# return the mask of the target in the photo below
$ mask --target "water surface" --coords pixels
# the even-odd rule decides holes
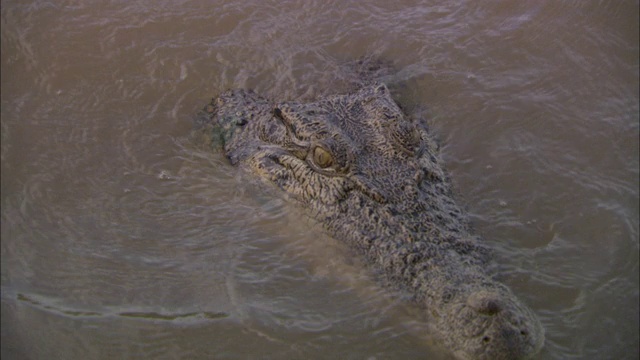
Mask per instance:
[[[391,62],[396,72],[387,80],[398,99],[410,112],[426,117],[439,142],[462,204],[468,209],[476,229],[499,255],[501,277],[541,318],[547,338],[539,359],[638,359],[639,297],[638,2],[556,1],[453,1],[449,2],[371,1],[361,4],[339,1],[99,1],[3,1],[1,13],[1,207],[2,357],[8,359],[235,359],[256,358],[447,359],[451,356],[424,332],[428,326],[413,316],[410,307],[376,286],[365,269],[339,242],[322,235],[322,230],[271,190],[229,164],[219,152],[207,148],[191,135],[194,115],[209,99],[227,88],[251,88],[276,100],[302,100],[346,90],[347,78],[339,64],[367,55]]]

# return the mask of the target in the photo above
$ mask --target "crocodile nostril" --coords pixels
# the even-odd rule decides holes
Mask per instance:
[[[472,308],[478,312],[482,314],[489,315],[494,315],[500,312],[503,307],[499,298],[498,295],[493,293],[484,291],[480,291],[471,295],[467,300],[467,304]]]
[[[480,312],[485,313],[491,315],[498,313],[501,309],[500,305],[495,301],[493,300],[488,300],[483,306],[478,309]]]

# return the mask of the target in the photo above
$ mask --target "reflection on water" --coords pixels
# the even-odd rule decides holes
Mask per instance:
[[[548,337],[540,359],[638,358],[638,179],[638,4],[630,2],[458,2],[439,5],[376,1],[363,4],[320,2],[117,2],[89,5],[82,2],[3,1],[1,21],[2,79],[1,86],[2,358],[333,358],[347,354],[353,358],[449,358],[449,354],[428,338],[428,325],[415,319],[404,303],[377,287],[361,264],[275,193],[229,165],[222,156],[191,136],[194,115],[210,98],[225,89],[248,87],[275,99],[308,99],[345,90],[350,78],[340,68],[342,62],[370,54],[392,62],[396,72],[387,80],[400,102],[414,114],[427,117],[439,140],[462,203],[467,207],[476,227],[500,257],[500,277],[540,315]]]

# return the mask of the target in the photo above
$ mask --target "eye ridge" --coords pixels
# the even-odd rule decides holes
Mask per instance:
[[[317,166],[324,169],[332,165],[334,160],[332,155],[330,152],[323,148],[319,146],[318,146],[314,148],[313,153],[313,160]]]

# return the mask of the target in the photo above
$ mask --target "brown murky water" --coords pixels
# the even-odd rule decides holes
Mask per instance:
[[[370,54],[391,61],[398,71],[389,81],[406,107],[427,116],[443,147],[444,159],[477,229],[501,256],[503,280],[540,315],[548,337],[539,359],[638,359],[639,346],[639,194],[638,1],[451,1],[439,5],[408,1],[370,1],[365,4],[343,1],[110,1],[90,5],[85,1],[3,1],[1,16],[1,111],[2,359],[257,359],[449,359],[449,353],[433,344],[407,306],[378,288],[338,242],[327,238],[279,197],[227,163],[221,154],[204,148],[190,137],[193,116],[211,97],[227,88],[246,87],[278,99],[308,98],[337,91],[338,63]]]

